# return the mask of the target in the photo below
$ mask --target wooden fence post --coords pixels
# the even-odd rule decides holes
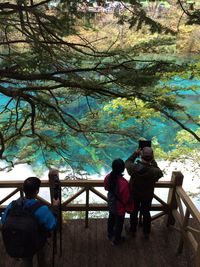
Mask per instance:
[[[175,221],[174,217],[173,216],[172,211],[173,209],[177,209],[177,202],[175,192],[176,194],[176,187],[178,186],[182,186],[183,181],[183,177],[184,177],[182,173],[177,171],[173,171],[172,174],[171,181],[174,183],[173,188],[170,188],[169,190],[167,203],[168,203],[169,210],[168,215],[167,222],[167,226],[172,225],[174,225]]]
[[[88,228],[88,220],[89,206],[89,188],[86,188],[86,203],[85,218],[85,228]]]
[[[195,260],[194,267],[200,267],[200,237],[198,234],[198,238],[197,242],[198,240],[198,244]]]
[[[182,231],[186,231],[186,228],[188,224],[190,213],[188,208],[186,208],[185,215],[183,220]],[[179,243],[178,250],[179,255],[181,253],[182,253],[184,241],[184,237],[182,233]]]

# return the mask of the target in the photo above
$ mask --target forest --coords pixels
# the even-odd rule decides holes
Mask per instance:
[[[151,1],[145,6],[138,0],[118,1],[121,8],[114,8],[111,12],[90,10],[86,8],[90,1],[78,0],[71,1],[63,0],[56,1],[56,5],[51,6],[52,0],[2,0],[0,4],[0,109],[0,150],[1,170],[10,170],[17,164],[27,163],[39,172],[52,166],[78,174],[89,173],[99,173],[102,168],[108,168],[112,160],[117,157],[125,159],[137,146],[139,139],[151,139],[157,158],[172,161],[189,159],[195,163],[199,163],[200,121],[199,109],[200,99],[200,84],[199,80],[200,70],[199,45],[200,29],[200,11],[198,3],[192,5],[183,0],[167,0],[168,6],[160,8],[160,1]],[[96,3],[103,7],[107,2],[102,0]]]

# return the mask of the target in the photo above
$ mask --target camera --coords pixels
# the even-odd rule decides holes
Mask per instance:
[[[141,150],[145,147],[151,147],[151,140],[139,140],[139,147]]]

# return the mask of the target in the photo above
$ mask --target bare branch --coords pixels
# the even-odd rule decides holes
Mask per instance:
[[[185,130],[191,134],[196,140],[200,142],[200,137],[191,129],[187,127],[186,126],[186,125],[181,122],[175,117],[167,112],[163,110],[159,109],[160,112],[164,114],[167,118],[169,118],[175,122],[180,126],[181,126],[181,128]]]

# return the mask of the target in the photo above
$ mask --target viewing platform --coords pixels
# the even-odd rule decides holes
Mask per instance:
[[[161,218],[153,222],[151,236],[148,241],[143,238],[142,230],[140,228],[135,238],[129,237],[123,244],[116,246],[111,245],[107,238],[107,230],[106,232],[107,223],[107,219],[90,219],[89,223],[89,227],[85,229],[84,220],[70,220],[63,224],[63,252],[61,258],[59,254],[59,245],[55,260],[55,267],[126,267],[188,267],[187,262],[187,256],[185,252],[177,255],[177,249],[179,242],[179,235],[176,230],[167,228],[162,218]],[[0,239],[0,246],[1,254],[0,267],[20,267],[22,262],[12,259],[6,255],[5,249],[2,243],[2,239]],[[49,267],[51,267],[52,255],[52,250],[49,244],[48,257],[50,263]],[[128,224],[128,220],[126,220],[126,224]],[[124,231],[122,235],[126,235]]]
[[[57,240],[57,251],[55,259],[55,267],[126,267],[200,267],[200,213],[195,206],[182,187],[183,175],[179,172],[173,172],[171,181],[162,181],[156,183],[156,188],[162,188],[168,190],[168,196],[167,201],[154,194],[154,199],[156,203],[152,204],[151,211],[156,212],[152,217],[152,232],[149,240],[144,239],[141,228],[139,228],[136,236],[132,237],[128,236],[123,229],[123,234],[126,238],[125,242],[117,246],[113,246],[107,238],[107,219],[97,219],[89,218],[89,211],[107,211],[107,197],[98,190],[103,187],[103,180],[61,180],[61,188],[74,187],[78,190],[62,202],[62,211],[81,211],[85,213],[85,219],[71,220],[66,220],[62,225],[62,257],[60,256],[59,241],[59,233]],[[3,204],[17,193],[22,195],[22,187],[23,181],[0,181],[0,188],[13,188],[13,191],[0,200],[0,213],[4,210],[7,205]],[[1,252],[0,267],[18,267],[22,266],[20,260],[12,259],[7,255],[0,234],[0,246]],[[48,253],[49,267],[52,266],[52,242],[49,241],[47,251]],[[83,193],[85,194],[85,199],[84,203],[76,203],[74,200]],[[91,192],[101,199],[101,203],[91,201],[90,196]],[[37,198],[48,206],[52,205],[48,201],[40,197]],[[42,181],[42,187],[49,187],[49,181]],[[128,225],[129,221],[127,217],[125,224]],[[38,267],[35,263],[34,267]]]

